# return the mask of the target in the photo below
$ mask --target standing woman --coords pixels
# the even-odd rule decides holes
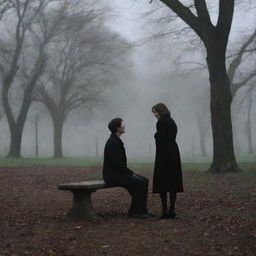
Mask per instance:
[[[175,210],[176,194],[179,192],[183,192],[183,188],[182,173],[180,155],[178,146],[176,142],[177,127],[174,121],[171,117],[170,112],[166,106],[162,102],[152,107],[152,111],[155,116],[158,120],[156,126],[157,133],[154,135],[156,144],[156,151],[154,171],[153,182],[153,193],[159,193],[160,195],[162,206],[162,212],[161,219],[165,219],[169,218],[174,219],[176,215]],[[169,210],[167,204],[167,196],[168,192],[170,200]]]

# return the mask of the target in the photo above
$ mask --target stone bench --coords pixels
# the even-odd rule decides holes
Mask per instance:
[[[67,212],[66,217],[69,219],[80,219],[97,218],[97,215],[92,205],[91,198],[91,193],[95,192],[99,189],[109,188],[115,186],[110,186],[106,184],[103,180],[93,180],[91,181],[77,182],[73,183],[59,184],[58,187],[59,190],[67,190],[72,192],[73,194],[73,204],[70,210]]]

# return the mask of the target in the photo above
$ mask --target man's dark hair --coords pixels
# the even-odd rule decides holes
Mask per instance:
[[[160,116],[169,115],[170,115],[170,112],[166,105],[162,103],[160,103],[156,104],[156,105],[152,107],[152,111],[154,110],[159,113]]]
[[[111,133],[115,134],[117,132],[117,128],[120,127],[123,120],[120,118],[115,118],[113,119],[109,122],[108,127],[111,132]]]

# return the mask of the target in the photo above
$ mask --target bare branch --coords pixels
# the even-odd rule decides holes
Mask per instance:
[[[251,36],[246,40],[236,55],[236,56],[232,61],[228,69],[228,75],[231,82],[232,84],[234,79],[235,73],[238,67],[241,63],[243,57],[245,53],[252,51],[253,51],[253,49],[249,50],[246,48],[250,46],[250,45],[256,38],[256,29]]]
[[[187,7],[177,0],[160,0],[171,9],[186,23],[201,37],[202,36],[198,19],[191,11],[189,7]]]
[[[200,21],[201,22],[206,25],[210,25],[212,26],[211,20],[210,17],[205,0],[194,0],[196,9],[198,16],[198,17]]]
[[[234,97],[236,93],[240,88],[244,86],[250,81],[254,78],[256,77],[256,68],[254,71],[249,74],[248,75],[248,76],[238,83],[236,83],[232,84],[231,90],[233,97]]]
[[[11,2],[7,0],[1,0],[0,3],[0,20],[2,19],[4,15],[8,10],[12,8],[12,2]]]
[[[222,37],[224,42],[227,42],[228,40],[229,35],[233,17],[234,9],[234,1],[236,0],[219,0],[219,15],[216,28],[217,28],[218,34],[218,35]]]

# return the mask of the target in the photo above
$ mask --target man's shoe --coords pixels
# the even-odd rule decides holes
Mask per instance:
[[[162,215],[160,217],[160,219],[168,219],[169,217],[168,212],[166,212],[162,213]]]
[[[176,217],[176,213],[174,212],[169,212],[169,215],[171,219],[174,219]]]
[[[149,216],[150,217],[155,217],[155,214],[151,213],[150,213],[148,210],[145,214]]]

